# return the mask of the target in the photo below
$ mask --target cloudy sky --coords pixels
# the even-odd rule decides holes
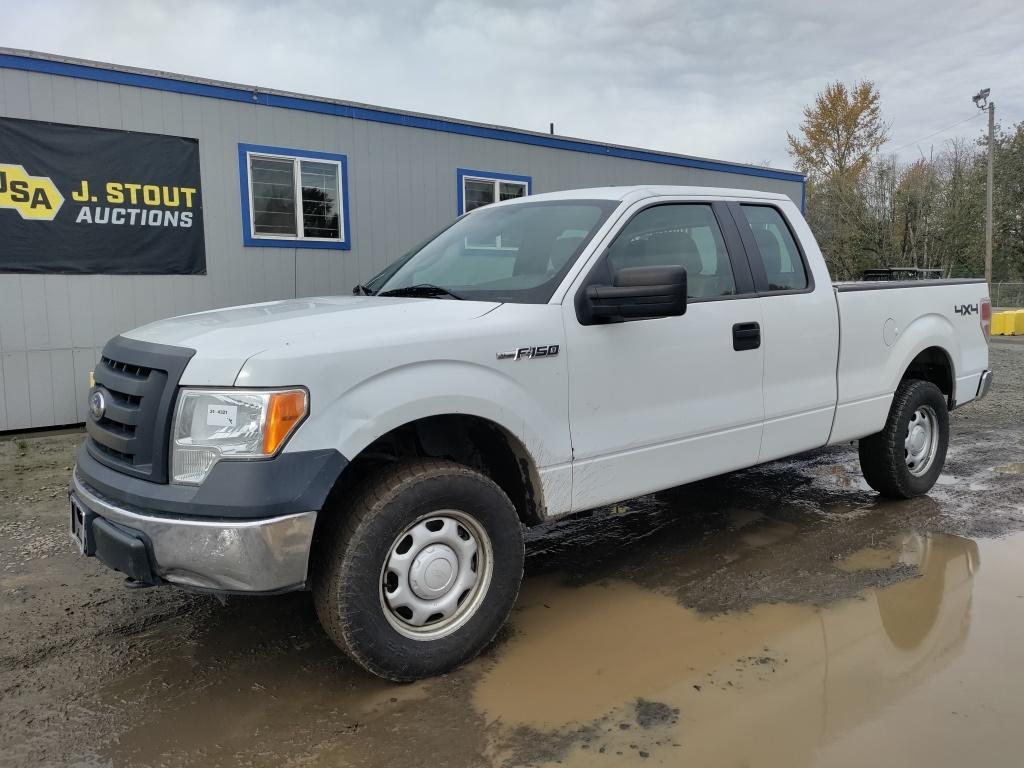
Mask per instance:
[[[909,158],[956,135],[977,136],[985,124],[969,99],[980,87],[991,87],[999,119],[1007,125],[1024,119],[1024,5],[1021,0],[977,0],[971,4],[940,0],[829,2],[694,0],[591,0],[475,2],[428,0],[353,3],[330,0],[203,0],[108,2],[37,0],[0,4],[0,46],[35,50],[537,130],[554,121],[559,134],[723,159],[791,168],[784,135],[798,126],[801,108],[830,80],[874,79],[881,91],[884,114],[892,124],[888,149]]]

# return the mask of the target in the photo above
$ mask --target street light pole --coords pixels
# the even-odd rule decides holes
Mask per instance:
[[[987,176],[986,213],[986,241],[985,264],[985,278],[988,285],[990,294],[992,289],[993,232],[993,199],[994,177],[994,102],[989,102],[990,88],[984,88],[972,98],[978,108],[988,112],[988,153]]]
[[[990,294],[992,285],[993,247],[993,200],[994,178],[994,115],[995,105],[991,101],[988,105],[988,153],[987,176],[987,200],[985,274],[986,282],[988,283]]]

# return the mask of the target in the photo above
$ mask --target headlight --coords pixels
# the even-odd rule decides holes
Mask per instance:
[[[255,459],[272,457],[277,453],[308,413],[308,394],[303,388],[272,391],[183,389],[178,397],[172,434],[172,453],[171,470],[173,482],[184,484],[201,484],[215,463],[222,459]]]

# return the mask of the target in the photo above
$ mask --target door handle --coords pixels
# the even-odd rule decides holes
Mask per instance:
[[[759,323],[755,322],[747,322],[745,323],[738,323],[733,325],[733,350],[738,351],[751,350],[759,348],[761,343],[761,332]]]

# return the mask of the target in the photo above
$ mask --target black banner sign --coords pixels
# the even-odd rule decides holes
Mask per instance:
[[[198,141],[187,138],[5,118],[0,118],[0,273],[206,274]]]

